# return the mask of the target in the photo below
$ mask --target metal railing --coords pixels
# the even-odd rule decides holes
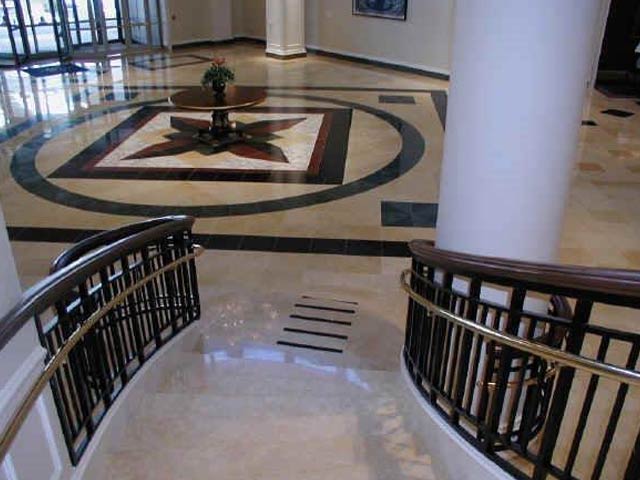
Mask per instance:
[[[4,347],[28,321],[35,321],[39,339],[48,352],[45,367],[11,416],[0,438],[0,459],[4,458],[32,407],[49,383],[72,464],[77,464],[105,414],[126,385],[145,362],[167,342],[200,316],[200,310],[195,259],[204,249],[193,243],[191,232],[194,219],[187,217],[169,217],[129,226],[89,238],[62,254],[54,263],[50,276],[25,293],[21,301],[0,323],[0,348]]]
[[[640,403],[640,376],[637,366],[640,349],[640,334],[599,326],[596,321],[602,315],[615,315],[612,309],[620,308],[630,314],[640,307],[640,272],[545,265],[474,256],[440,250],[428,242],[411,242],[412,268],[402,273],[401,285],[410,297],[403,355],[405,364],[416,387],[431,406],[471,444],[516,478],[623,478],[627,480],[640,478],[640,436],[637,413]]]

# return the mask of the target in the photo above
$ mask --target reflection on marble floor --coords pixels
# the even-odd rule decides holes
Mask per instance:
[[[236,71],[238,85],[269,86],[266,109],[351,110],[339,182],[278,182],[268,177],[273,169],[309,170],[311,151],[276,143],[291,163],[249,159],[243,167],[269,170],[265,181],[243,178],[197,178],[196,167],[237,168],[233,151],[206,155],[191,150],[162,158],[139,153],[174,134],[168,111],[158,115],[148,130],[116,130],[138,112],[165,108],[168,95],[183,87],[197,85],[203,68],[197,57],[211,57],[211,49],[194,48],[177,53],[174,59],[114,58],[104,62],[79,62],[87,71],[37,79],[17,71],[0,71],[0,155],[0,203],[14,235],[14,256],[25,288],[46,274],[50,260],[86,230],[102,230],[154,215],[158,205],[199,215],[195,230],[226,249],[209,251],[199,262],[204,310],[199,348],[183,353],[182,368],[168,373],[159,389],[148,393],[120,448],[113,450],[108,474],[113,478],[211,478],[212,472],[226,471],[226,478],[328,478],[433,478],[424,429],[408,420],[413,403],[406,398],[398,372],[406,300],[396,286],[398,274],[409,262],[401,257],[407,239],[434,237],[443,133],[445,81],[315,56],[284,62],[267,58],[259,45],[239,43],[216,48]],[[584,124],[561,248],[562,262],[640,269],[640,106],[632,99],[614,99],[595,92],[585,116],[597,125]],[[295,303],[303,295],[358,301],[358,311],[350,326],[299,319]],[[90,168],[66,169],[93,144],[105,154]],[[640,327],[632,319],[603,316],[602,323],[635,331]],[[190,176],[147,175],[153,168],[186,166]],[[266,120],[267,111],[238,113],[246,124]],[[317,142],[318,126],[305,114],[305,133]],[[98,172],[138,161],[133,173]],[[280,341],[325,347],[341,352],[277,345]],[[636,113],[622,118],[602,113],[609,108]],[[310,330],[349,338],[318,337],[293,330]],[[65,202],[64,191],[81,204]],[[100,208],[125,204],[129,210]],[[254,455],[248,461],[243,451],[250,447]],[[27,190],[38,182],[45,190]],[[346,322],[339,312],[330,319]],[[198,113],[179,116],[199,120]],[[275,131],[283,140],[291,132]],[[11,166],[17,151],[20,161]]]
[[[372,258],[342,262],[341,275],[334,272],[336,264],[320,257],[288,254],[232,253],[225,257],[210,251],[201,258],[199,274],[203,295],[203,319],[197,325],[200,337],[191,350],[181,353],[175,370],[166,372],[156,388],[148,390],[121,438],[111,446],[105,478],[122,479],[209,479],[212,475],[227,479],[255,478],[266,479],[435,479],[426,432],[418,408],[398,370],[405,299],[400,291],[392,288],[385,297],[375,294],[392,281],[405,260]],[[315,310],[314,316],[351,322],[347,325],[306,322],[305,330],[347,335],[347,341],[282,331],[289,326],[302,326],[306,320],[292,319],[290,314],[306,312],[295,304],[314,305],[328,310]],[[293,342],[339,347],[343,353],[278,346],[277,341],[284,338]]]
[[[440,99],[426,92],[440,92],[448,88],[445,81],[315,56],[284,63],[264,57],[260,45],[239,43],[217,47],[216,52],[225,55],[237,74],[239,85],[268,85],[272,94],[306,95],[366,105],[387,111],[416,127],[426,142],[426,150],[419,163],[397,179],[356,195],[317,204],[269,213],[201,219],[196,226],[200,232],[295,237],[326,237],[378,240],[406,240],[418,237],[434,238],[431,228],[385,226],[381,224],[381,201],[437,204],[442,142]],[[14,151],[39,132],[51,140],[44,145],[38,169],[47,176],[130,115],[138,103],[163,101],[175,88],[197,84],[203,65],[186,63],[211,56],[211,48],[177,51],[173,60],[157,60],[168,68],[144,69],[130,62],[150,63],[147,55],[131,59],[113,58],[105,62],[76,62],[88,71],[36,79],[23,72],[7,70],[0,73],[0,117],[5,126],[0,167],[0,197],[9,225],[22,226],[84,228],[108,228],[141,218],[144,212],[128,215],[97,213],[57,204],[27,192],[11,179],[10,164]],[[638,189],[640,170],[639,115],[622,118],[600,113],[610,108],[638,113],[640,108],[633,99],[608,98],[595,91],[585,118],[596,122],[596,126],[582,126],[581,142],[561,250],[562,262],[617,267],[640,267],[640,223]],[[214,189],[207,182],[175,181],[148,180],[140,182],[111,179],[50,179],[59,187],[99,200],[149,204],[188,205],[221,205],[283,199],[325,190],[322,185],[270,183],[214,182]],[[354,111],[343,182],[347,184],[383,167],[403,147],[396,131],[381,120],[363,112]],[[101,112],[108,106],[128,106],[132,108],[100,115],[66,135],[55,136],[55,128],[85,112]],[[268,100],[275,106],[336,108],[330,103],[282,97]],[[416,104],[406,101],[389,103],[387,97],[411,97]]]

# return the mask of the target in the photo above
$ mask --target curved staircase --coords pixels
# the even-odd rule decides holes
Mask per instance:
[[[369,369],[335,352],[309,351],[268,341],[270,334],[278,330],[280,319],[251,312],[251,321],[243,323],[244,336],[232,337],[233,345],[219,341],[225,328],[217,318],[203,319],[198,327],[202,332],[193,350],[181,352],[176,368],[166,374],[153,391],[146,392],[121,440],[110,449],[104,478],[239,479],[255,478],[266,479],[300,478],[311,479],[360,479],[401,478],[434,479],[431,460],[410,409],[415,400],[409,396],[399,371]]]
[[[633,322],[640,305],[640,272],[535,264],[442,251],[425,241],[411,242],[412,264],[401,276],[408,304],[401,289],[388,287],[408,262],[402,259],[342,259],[340,276],[324,257],[242,252],[231,254],[204,253],[197,266],[195,259],[202,251],[192,233],[193,218],[168,217],[125,227],[84,240],[55,260],[51,276],[32,288],[0,322],[0,361],[16,360],[16,345],[25,347],[31,334],[39,343],[0,392],[0,453],[3,459],[1,473],[5,478],[142,479],[382,479],[613,478],[636,479],[640,471],[640,434],[637,426],[640,336]]]

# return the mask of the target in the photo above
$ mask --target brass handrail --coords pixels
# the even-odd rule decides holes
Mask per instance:
[[[77,328],[68,338],[57,353],[47,363],[34,384],[11,416],[0,437],[0,462],[3,461],[20,429],[38,398],[59,367],[67,358],[72,349],[97,322],[105,316],[127,297],[156,278],[170,271],[176,270],[178,266],[188,262],[199,256],[205,251],[201,245],[194,245],[192,252],[166,265],[136,282],[131,285],[114,297],[98,310],[88,317],[87,321]]]
[[[402,272],[400,276],[400,284],[402,289],[415,301],[427,309],[431,313],[444,318],[465,329],[481,335],[497,342],[556,363],[562,366],[566,366],[578,369],[622,383],[626,383],[636,387],[640,387],[640,372],[624,368],[604,362],[597,361],[524,339],[460,317],[431,302],[415,292],[406,280],[408,275],[412,274],[424,283],[430,281],[410,268]]]

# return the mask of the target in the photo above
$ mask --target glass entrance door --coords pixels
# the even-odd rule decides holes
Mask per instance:
[[[153,49],[162,46],[162,35],[159,0],[0,0],[0,60],[8,60],[18,64],[30,59],[57,57],[64,61],[74,55],[95,55],[102,56],[113,53]]]
[[[27,34],[28,57],[35,58],[58,56],[62,59],[68,58],[70,54],[70,48],[65,21],[64,7],[61,0],[19,0],[22,4],[23,12],[26,11],[24,27]]]
[[[28,59],[58,56],[61,60],[69,57],[71,52],[68,32],[66,26],[64,5],[61,0],[1,0],[3,19],[0,31],[0,56],[5,58],[12,57],[17,65]]]
[[[25,48],[24,50],[25,41],[21,25],[23,24],[21,6],[19,0],[0,0],[1,19],[0,28],[0,60],[16,63],[21,63],[25,57]]]
[[[68,14],[68,23],[73,49],[80,54],[102,54],[115,53],[138,49],[160,47],[162,44],[159,0],[65,0]]]

